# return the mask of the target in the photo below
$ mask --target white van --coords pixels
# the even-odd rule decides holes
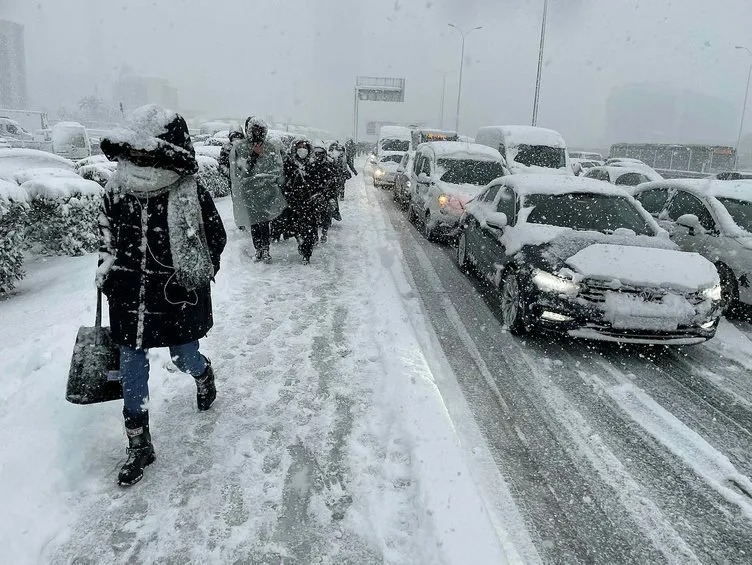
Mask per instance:
[[[403,154],[412,150],[411,143],[412,138],[410,129],[402,126],[381,126],[377,146],[377,156],[380,157],[386,155],[394,154],[405,155]]]
[[[81,124],[77,122],[59,122],[52,127],[52,152],[58,155],[75,161],[91,156],[91,143],[86,128]]]
[[[488,146],[500,152],[511,174],[548,174],[568,176],[575,176],[569,164],[566,145],[562,136],[554,130],[530,126],[488,126],[479,129],[475,139],[476,143]]]

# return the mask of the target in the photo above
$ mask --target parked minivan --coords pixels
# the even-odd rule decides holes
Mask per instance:
[[[77,122],[59,122],[52,127],[52,151],[56,154],[75,161],[91,156],[91,143],[86,128],[81,124]]]
[[[575,176],[569,165],[566,144],[562,136],[556,131],[544,128],[529,126],[489,126],[480,128],[475,139],[476,143],[490,147],[500,152],[511,174],[548,174],[568,176]]]

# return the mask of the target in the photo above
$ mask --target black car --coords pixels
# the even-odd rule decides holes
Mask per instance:
[[[511,333],[519,334],[535,328],[551,330],[582,338],[634,343],[687,345],[700,343],[714,336],[720,315],[720,286],[716,268],[701,256],[680,251],[653,219],[623,189],[588,179],[542,175],[513,175],[494,181],[468,206],[462,218],[457,254],[458,265],[465,271],[474,270],[498,289],[503,320]]]

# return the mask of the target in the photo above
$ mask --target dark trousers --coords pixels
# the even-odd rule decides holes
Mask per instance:
[[[298,241],[299,249],[300,254],[306,259],[310,259],[317,235],[317,217],[316,210],[312,207],[293,210],[292,214],[296,237]]]
[[[254,247],[258,251],[268,251],[270,247],[270,222],[262,222],[262,223],[251,225],[251,235]]]
[[[333,212],[329,200],[329,195],[327,194],[317,202],[317,208],[318,224],[322,231],[323,232],[327,232],[332,224],[332,216]]]

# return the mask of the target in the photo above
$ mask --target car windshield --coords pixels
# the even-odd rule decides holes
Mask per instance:
[[[725,198],[717,198],[723,204],[737,225],[746,231],[752,233],[752,202],[737,199]],[[752,185],[749,190],[752,194]]]
[[[392,151],[407,152],[410,147],[410,142],[406,140],[394,139],[386,139],[381,142],[381,149],[384,151]]]
[[[620,228],[630,229],[639,235],[654,235],[653,231],[646,220],[626,197],[587,193],[574,193],[562,195],[538,194],[526,196],[524,206],[533,208],[526,219],[528,223],[542,224],[569,228],[577,230],[611,233]]]
[[[381,163],[394,162],[399,163],[402,161],[403,157],[402,155],[389,155],[382,157],[380,160]]]
[[[493,180],[504,175],[504,170],[501,162],[491,161],[485,161],[469,159],[438,159],[438,167],[443,171],[440,178],[444,182],[454,184],[472,184],[480,186],[484,186]]]
[[[563,148],[552,147],[543,145],[534,145],[522,144],[517,147],[518,151],[514,159],[515,162],[523,165],[557,169],[566,166],[566,150]]]

